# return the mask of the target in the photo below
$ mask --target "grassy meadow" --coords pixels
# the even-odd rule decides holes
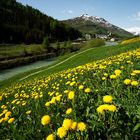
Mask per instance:
[[[140,131],[140,104],[139,102],[140,98],[139,93],[140,95],[140,50],[139,43],[134,43],[136,44],[123,45],[111,47],[104,47],[96,48],[85,53],[76,56],[60,66],[51,70],[52,72],[45,71],[42,73],[26,80],[20,82],[14,83],[10,86],[0,91],[0,135],[1,139],[18,139],[22,140],[29,139],[40,139],[53,140],[57,139],[76,140],[90,140],[105,139],[109,140],[120,139],[134,139],[138,140]],[[66,59],[66,55],[65,58],[61,58],[61,60]]]

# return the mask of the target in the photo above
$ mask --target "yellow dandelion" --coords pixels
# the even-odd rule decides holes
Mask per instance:
[[[73,130],[76,130],[77,126],[77,122],[73,122],[71,126],[72,131]]]
[[[51,119],[49,115],[46,115],[42,117],[41,120],[42,125],[46,125],[49,124]]]
[[[123,69],[126,67],[122,66],[119,68]]]
[[[105,110],[108,110],[108,106],[110,105],[107,104],[102,104],[104,105],[100,105],[97,109],[97,112],[103,114]]]
[[[15,120],[14,118],[10,118],[8,121],[9,125],[10,124]]]
[[[66,114],[70,114],[72,112],[72,108],[68,108],[66,111]]]
[[[136,75],[136,73],[132,73],[129,75],[134,76]]]
[[[130,85],[131,84],[131,80],[129,79],[125,79],[124,82],[125,85]]]
[[[131,84],[133,86],[137,86],[138,84],[138,82],[136,81],[132,81]]]
[[[69,130],[71,126],[73,121],[70,119],[64,119],[62,126],[67,130]]]
[[[68,99],[73,99],[75,95],[74,91],[70,91],[68,94]]]
[[[106,73],[104,73],[104,76],[107,77],[109,75]]]
[[[140,70],[134,70],[133,73],[138,74],[140,74]]]
[[[84,91],[87,93],[90,93],[91,91],[91,89],[90,88],[86,88]]]
[[[54,140],[54,136],[55,135],[51,134],[47,136],[46,140]]]
[[[122,71],[118,69],[114,71],[114,72],[116,76],[120,76],[121,72]]]
[[[102,77],[102,80],[106,80],[106,77]]]
[[[115,112],[117,108],[116,107],[115,105],[109,105],[108,108],[109,111],[114,112]]]
[[[81,85],[79,86],[79,90],[81,90],[85,87],[82,85]]]
[[[81,131],[87,130],[86,129],[86,124],[83,122],[79,122],[77,125],[77,129]]]
[[[50,105],[50,102],[46,102],[45,105],[47,107],[51,106]]]
[[[64,93],[68,93],[70,91],[66,90],[65,89]]]
[[[67,130],[63,127],[61,127],[57,129],[57,135],[61,138],[65,137],[67,134]]]
[[[0,96],[0,101],[2,101],[2,96]]]
[[[29,110],[27,111],[26,112],[27,115],[31,114],[31,110]]]
[[[72,86],[76,84],[76,82],[74,81],[70,83],[70,86]]]
[[[103,101],[106,103],[112,103],[112,98],[113,100],[112,96],[108,95],[104,95],[106,96],[103,96]]]
[[[5,117],[9,117],[11,114],[11,112],[9,110],[7,113],[6,111]]]
[[[117,76],[115,75],[110,75],[110,79],[116,79]]]
[[[104,112],[104,110],[102,106],[100,106],[97,108],[97,112],[103,114]]]

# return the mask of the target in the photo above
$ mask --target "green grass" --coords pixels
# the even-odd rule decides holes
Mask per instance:
[[[1,45],[0,48],[0,59],[7,59],[11,58],[22,57],[26,55],[26,53],[31,54],[39,54],[45,52],[45,49],[41,46],[43,45],[38,45],[34,44],[30,45],[20,44],[22,45]]]
[[[139,44],[134,44],[136,45],[121,46],[117,45],[119,46],[112,46],[110,47],[106,46],[105,48],[105,46],[98,48],[98,47],[94,49],[87,51],[84,53],[78,55],[74,57],[60,65],[55,67],[55,68],[48,70],[45,71],[29,78],[29,79],[32,78],[43,76],[46,76],[51,74],[54,73],[64,70],[71,68],[73,68],[77,66],[92,62],[93,61],[105,58],[111,56],[122,53],[123,52],[127,52],[125,51],[132,50],[138,48],[139,48]],[[65,56],[61,57],[59,62],[60,62],[71,56],[70,54],[69,56]]]
[[[59,136],[64,139],[75,140],[81,139],[82,140],[97,140],[101,139],[108,140],[138,140],[140,132],[140,95],[139,97],[140,92],[139,88],[140,80],[139,73],[140,75],[140,69],[136,66],[140,66],[139,56],[140,52],[140,47],[139,49],[117,55],[113,55],[114,51],[108,52],[112,57],[96,61],[84,65],[73,69],[63,71],[59,73],[55,73],[47,78],[45,74],[43,78],[37,78],[32,81],[24,81],[6,89],[2,92],[0,92],[0,113],[0,138],[3,140],[7,139],[32,140],[38,140],[45,139],[48,135],[52,134],[55,136],[55,140],[59,140]],[[91,60],[86,56],[92,55],[87,51],[85,58]],[[67,109],[71,108],[71,112],[67,113]],[[128,49],[135,49],[132,46]],[[122,51],[127,51],[124,49],[119,49]],[[59,132],[60,129],[64,131]],[[79,124],[74,126],[73,124]],[[126,47],[128,51],[127,45]],[[114,53],[120,52],[118,51]]]
[[[22,57],[26,55],[27,54],[33,54],[31,55],[45,53],[46,51],[44,47],[40,44],[35,44],[27,45],[23,44],[15,45],[4,45],[4,44],[2,45],[1,43],[0,48],[0,59],[9,59],[18,57]],[[55,43],[51,43],[50,46],[54,48],[58,47],[57,46],[57,44]],[[60,47],[63,47],[64,46],[64,42],[60,42]]]
[[[48,70],[46,69],[53,65],[51,65],[47,67],[44,67],[34,70],[18,75],[11,78],[2,82],[1,83],[1,89],[2,89],[8,86],[17,82],[19,82],[19,79],[23,79],[22,78],[37,71],[44,70],[44,71],[32,76],[27,79],[30,80],[36,77],[37,78],[43,76],[47,76],[54,73],[71,68],[73,68],[77,66],[85,64],[93,61],[105,58],[111,56],[116,55],[120,53],[125,52],[129,50],[132,50],[140,47],[140,43],[135,43],[133,44],[125,45],[109,46],[111,47],[105,46],[101,47],[92,49],[92,50],[87,51],[84,53],[78,55],[70,59],[62,64],[51,69]],[[78,53],[79,52],[74,52],[76,53],[73,53],[59,57],[56,63],[52,64],[54,65],[57,64],[62,61],[71,56]],[[80,52],[84,50],[79,51]]]

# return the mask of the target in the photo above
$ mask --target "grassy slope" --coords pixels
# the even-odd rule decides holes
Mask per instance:
[[[135,49],[140,47],[140,43],[136,43],[134,44],[130,44],[126,46],[126,45],[107,47],[107,46],[105,47],[95,48],[91,50],[87,51],[84,53],[78,55],[72,58],[65,62],[60,65],[48,70],[44,70],[44,71],[30,77],[27,79],[31,80],[31,79],[36,77],[47,76],[53,73],[54,73],[71,68],[81,65],[91,62],[95,60],[101,59],[114,55],[118,54],[122,52],[126,52],[126,51]],[[4,81],[1,84],[1,89],[5,87],[10,85],[12,83],[19,82],[19,79],[21,79],[26,76],[37,71],[49,68],[51,65],[49,67],[45,67],[38,69],[27,72],[19,75],[15,76],[14,77]],[[62,61],[76,53],[71,53],[71,54],[60,57],[59,58],[57,62],[53,64],[54,65]]]

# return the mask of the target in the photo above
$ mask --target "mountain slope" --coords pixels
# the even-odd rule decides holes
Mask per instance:
[[[77,29],[83,33],[89,33],[93,35],[96,34],[104,34],[109,35],[107,34],[111,33],[113,37],[114,36],[120,38],[128,37],[132,36],[132,34],[112,24],[107,21],[103,18],[98,17],[94,16],[90,16],[87,14],[83,14],[85,15],[82,15],[78,17],[72,19],[64,20],[63,22]]]
[[[16,0],[0,0],[0,43],[13,43],[15,44],[20,43],[24,43],[28,44],[33,43],[42,43],[44,36],[48,36],[51,41],[57,41],[55,40],[61,41],[71,39],[75,39],[79,37],[80,35],[79,31],[75,30],[75,29],[64,24],[54,19],[53,18],[42,13],[38,10],[33,8],[32,7],[27,5],[25,6],[20,3],[16,2]]]

